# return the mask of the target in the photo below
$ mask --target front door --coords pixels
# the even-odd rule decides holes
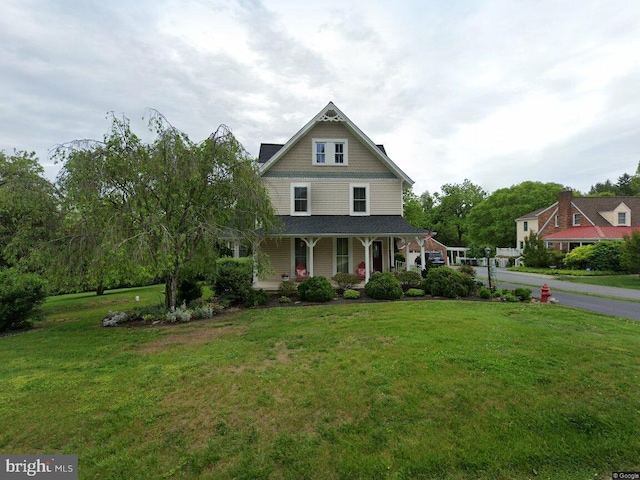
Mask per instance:
[[[382,272],[383,268],[383,256],[382,241],[377,240],[372,242],[372,261],[373,265],[372,272]]]

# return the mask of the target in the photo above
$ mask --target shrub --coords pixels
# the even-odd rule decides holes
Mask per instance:
[[[223,307],[218,304],[212,303],[207,303],[207,304],[196,306],[192,311],[192,319],[205,319],[212,318],[218,313],[223,310]]]
[[[447,268],[438,268],[434,269],[430,269],[425,279],[422,283],[422,287],[425,291],[429,292],[434,296],[441,296],[449,298],[457,298],[469,296],[475,288],[475,283],[472,278],[464,275],[457,271]]]
[[[241,259],[225,258],[218,261],[217,270],[218,268],[214,290],[219,296],[233,304],[240,304],[244,303],[253,287],[252,282],[252,263],[246,259]]]
[[[171,323],[182,323],[189,322],[192,316],[190,309],[189,311],[184,303],[178,307],[172,307],[166,314],[166,320]]]
[[[570,269],[576,269],[583,270],[587,268],[591,262],[593,251],[594,245],[583,245],[585,246],[578,247],[574,249],[565,256],[564,261],[566,267]]]
[[[524,302],[528,302],[531,298],[532,290],[531,290],[527,288],[516,288],[513,292],[513,293],[520,301]]]
[[[376,299],[396,300],[402,297],[403,291],[399,281],[394,275],[388,272],[376,272],[371,275],[369,282],[365,286],[365,293],[370,297]]]
[[[343,297],[346,299],[359,299],[360,297],[360,291],[351,289],[346,289],[343,293]]]
[[[517,296],[512,293],[508,293],[502,296],[503,300],[507,302],[513,302],[511,303],[519,302],[520,300]]]
[[[472,278],[476,278],[476,270],[470,265],[460,265],[457,270],[461,273],[467,275]]]
[[[102,324],[104,327],[115,326],[118,324],[123,323],[129,320],[129,315],[125,312],[119,312],[109,311],[106,317],[102,319]]]
[[[622,264],[626,271],[630,273],[640,273],[640,231],[636,231],[630,236],[625,236],[622,252]]]
[[[184,278],[179,281],[177,292],[177,303],[180,304],[185,303],[188,305],[195,300],[202,296],[202,288],[195,279],[191,278]]]
[[[605,240],[607,241],[601,241],[593,245],[592,255],[589,267],[590,266],[592,270],[617,272],[622,271],[622,252],[624,243],[620,241]]]
[[[306,301],[321,302],[325,302],[333,299],[336,295],[335,291],[327,278],[320,276],[311,277],[301,282],[298,287],[298,292],[301,299]]]
[[[484,299],[488,299],[491,298],[492,294],[491,290],[489,288],[482,286],[479,291],[479,296]]]
[[[406,291],[406,295],[410,297],[420,297],[425,295],[425,291],[421,289],[415,288],[411,288]]]
[[[290,297],[298,295],[298,285],[293,281],[290,280],[281,282],[279,286],[278,293],[281,296]]]
[[[34,274],[23,274],[13,269],[0,270],[0,332],[11,329],[16,329],[30,326],[30,319],[38,315],[38,307],[44,302],[46,295],[45,283],[40,277]]]
[[[270,298],[269,294],[262,289],[257,290],[251,289],[248,293],[245,301],[244,306],[248,308],[260,306],[264,306],[269,304]]]
[[[332,278],[338,285],[339,288],[343,290],[351,289],[360,282],[360,280],[357,275],[349,273],[343,273],[342,272],[335,274]]]
[[[423,277],[421,275],[418,271],[400,271],[396,276],[404,292],[412,288],[419,288]]]
[[[281,303],[290,303],[292,302],[291,298],[290,298],[286,296],[280,296],[278,300],[280,304]]]

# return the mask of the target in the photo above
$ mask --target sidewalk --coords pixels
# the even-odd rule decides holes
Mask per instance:
[[[640,290],[628,289],[569,282],[554,279],[548,276],[534,273],[514,272],[509,271],[503,268],[496,268],[496,278],[498,282],[505,282],[516,283],[539,288],[545,283],[553,290],[564,291],[582,294],[596,295],[619,298],[619,299],[640,301]],[[476,268],[477,278],[486,281],[487,277],[487,273],[486,268]],[[534,296],[537,294],[534,289]]]

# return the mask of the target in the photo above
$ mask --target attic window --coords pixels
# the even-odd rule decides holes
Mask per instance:
[[[626,218],[626,212],[618,212],[618,225],[626,225],[627,223]]]
[[[319,120],[321,121],[328,122],[337,122],[344,121],[344,117],[343,119],[335,110],[331,109],[329,109],[321,116]]]
[[[312,164],[317,166],[321,165],[334,166],[344,166],[348,164],[348,141],[345,139],[313,139],[313,155]]]

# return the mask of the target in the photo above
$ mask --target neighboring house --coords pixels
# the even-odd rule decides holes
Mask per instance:
[[[448,255],[448,250],[446,246],[427,234],[423,247],[414,241],[410,242],[408,252],[406,248],[407,244],[404,241],[398,242],[399,251],[403,253],[410,266],[417,264],[417,259],[420,258],[419,265],[423,265],[421,256],[423,248],[426,252],[439,251],[448,266],[450,262]]]
[[[356,273],[360,271],[366,282],[373,271],[389,271],[394,265],[394,245],[397,238],[422,244],[423,254],[426,230],[415,228],[404,219],[402,193],[414,183],[387,155],[383,146],[375,144],[343,113],[331,102],[285,144],[261,144],[259,158],[260,174],[269,192],[272,203],[283,227],[278,234],[264,240],[259,247],[268,256],[275,273],[266,281],[280,280],[281,276],[287,274],[293,279],[309,276],[324,276],[329,278],[338,272]]]
[[[573,197],[572,190],[566,190],[559,193],[557,202],[548,207],[537,210],[516,219],[518,248],[523,249],[525,240],[533,231],[538,237],[544,239],[548,246],[564,251],[569,251],[579,246],[595,243],[602,240],[616,240],[623,239],[625,235],[631,235],[633,231],[640,230],[640,197]]]

